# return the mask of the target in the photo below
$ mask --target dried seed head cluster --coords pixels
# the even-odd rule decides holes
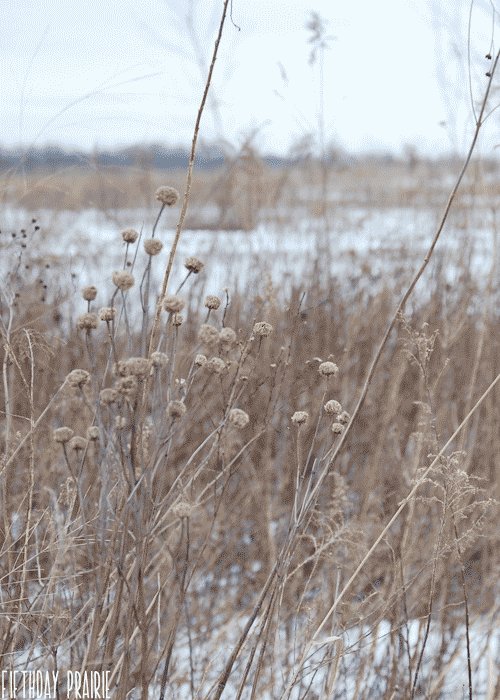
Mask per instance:
[[[203,261],[193,256],[191,256],[185,259],[184,265],[186,269],[195,274],[199,273],[203,269],[205,265]]]
[[[340,403],[338,401],[334,400],[329,400],[324,406],[324,408],[325,412],[329,415],[336,415],[341,413],[342,411],[342,407]]]
[[[116,380],[114,387],[118,393],[122,395],[130,398],[134,396],[136,392],[138,387],[137,380],[135,376],[126,376],[120,378]]]
[[[179,198],[179,194],[177,190],[171,187],[167,186],[162,186],[157,189],[155,196],[156,200],[160,201],[161,203],[170,207],[174,205],[178,202]]]
[[[164,310],[170,313],[180,313],[184,308],[186,304],[186,300],[176,295],[171,294],[164,297],[162,304]]]
[[[304,411],[298,411],[293,414],[291,419],[293,423],[294,423],[300,426],[305,424],[308,421],[309,417],[308,413]]]
[[[139,235],[137,231],[132,228],[127,228],[121,232],[121,235],[124,241],[128,243],[134,243],[137,239]]]
[[[125,428],[127,424],[126,418],[123,416],[115,416],[114,426],[116,430],[121,430]]]
[[[272,325],[266,322],[256,322],[253,328],[253,334],[257,336],[263,337],[267,337],[272,333],[273,329]]]
[[[82,289],[82,295],[84,300],[88,301],[92,301],[96,298],[98,291],[96,287],[94,286],[87,286]]]
[[[144,241],[144,247],[145,251],[148,255],[153,256],[159,254],[163,247],[163,243],[157,239],[151,238]]]
[[[212,310],[216,310],[220,307],[221,303],[221,301],[217,296],[213,295],[209,295],[205,298],[204,302],[204,306],[209,309]]]
[[[65,382],[70,386],[76,388],[81,388],[86,384],[90,383],[91,378],[89,373],[85,370],[79,369],[75,369],[67,375]]]
[[[152,362],[146,358],[140,357],[131,358],[126,361],[128,373],[140,379],[143,379],[149,375],[151,370]]]
[[[92,313],[84,313],[77,318],[77,326],[78,330],[88,330],[97,329],[99,322],[97,315]]]
[[[249,422],[249,417],[247,413],[240,409],[234,408],[229,411],[228,417],[228,421],[232,424],[241,429],[245,427]]]
[[[220,341],[220,333],[218,329],[211,325],[207,324],[201,324],[198,334],[198,341],[208,346],[212,346],[218,344]]]
[[[231,346],[236,343],[237,337],[236,332],[232,328],[226,327],[220,331],[220,338],[221,342],[225,345]]]
[[[214,357],[207,361],[205,366],[208,371],[216,374],[220,374],[224,371],[226,367],[225,362],[221,359],[217,357]]]
[[[87,440],[84,438],[80,436],[74,436],[69,442],[68,447],[76,451],[83,450],[86,448],[87,444]]]
[[[183,324],[184,318],[181,313],[175,313],[173,314],[172,315],[171,322],[173,326],[178,327]]]
[[[67,427],[61,427],[53,431],[53,437],[56,442],[61,443],[67,443],[74,436],[74,432],[71,428]]]
[[[115,271],[112,275],[112,281],[120,290],[124,291],[128,290],[134,286],[135,280],[132,274],[126,271]]]
[[[157,368],[166,366],[170,358],[163,352],[156,351],[151,354],[151,360],[154,367]]]
[[[174,400],[169,403],[167,409],[167,415],[174,419],[182,419],[186,413],[187,409],[184,403],[178,400]]]
[[[103,321],[108,322],[112,321],[115,317],[117,312],[117,308],[106,307],[99,310],[99,318]]]
[[[92,426],[87,429],[87,439],[91,441],[95,441],[99,439],[99,428],[96,426]]]
[[[195,358],[194,363],[196,365],[200,367],[201,367],[205,366],[208,360],[207,360],[206,356],[202,354],[198,354]]]
[[[115,402],[118,397],[118,393],[115,389],[109,388],[105,388],[100,393],[100,402],[104,405],[110,405]]]
[[[171,510],[173,517],[180,518],[189,517],[195,509],[195,506],[186,501],[183,500],[173,506]]]
[[[344,430],[344,426],[340,423],[336,422],[332,424],[331,429],[334,434],[342,434]]]
[[[320,364],[318,368],[319,373],[324,376],[328,377],[332,375],[336,376],[339,370],[338,366],[335,363],[327,361]]]
[[[339,415],[337,417],[338,422],[344,425],[348,424],[350,420],[350,416],[348,412],[344,411]]]

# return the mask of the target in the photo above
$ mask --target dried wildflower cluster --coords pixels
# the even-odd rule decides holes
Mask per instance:
[[[266,322],[256,322],[253,328],[253,334],[257,336],[263,337],[267,337],[272,333],[273,329],[272,325]]]
[[[180,313],[184,308],[186,304],[185,299],[173,294],[165,296],[162,303],[163,309],[169,313]]]
[[[96,314],[90,313],[84,313],[77,318],[77,326],[78,330],[92,330],[97,329],[99,323],[99,319]]]
[[[128,243],[134,243],[137,239],[139,235],[137,231],[132,228],[126,228],[126,229],[122,231],[121,235],[124,241]]]
[[[345,426],[350,422],[350,416],[347,412],[343,410],[341,404],[335,400],[329,400],[324,406],[325,413],[336,416],[335,420],[331,427],[332,432],[337,435],[343,433]]]
[[[338,366],[334,362],[327,361],[320,364],[318,368],[320,374],[327,377],[332,376],[336,376],[339,370]]]
[[[307,422],[309,418],[309,414],[307,412],[303,411],[298,411],[293,414],[291,419],[293,423],[297,424],[299,426],[305,425]]]
[[[195,509],[195,506],[184,500],[181,501],[174,505],[171,510],[173,516],[177,518],[186,518],[190,516]]]
[[[216,374],[220,374],[226,369],[226,365],[224,361],[220,358],[216,357],[212,357],[205,365],[205,368],[210,372]]]
[[[209,295],[205,298],[204,302],[204,306],[210,310],[216,310],[220,307],[221,303],[221,301],[217,296],[213,295]]]
[[[96,287],[94,286],[87,286],[82,289],[82,295],[84,300],[88,301],[92,301],[96,298],[98,291]]]
[[[152,353],[150,358],[153,366],[155,368],[163,367],[167,365],[169,358],[166,354],[162,352],[157,351]]]
[[[116,315],[117,311],[117,309],[116,308],[106,307],[99,310],[99,317],[101,321],[108,322],[113,321]]]
[[[163,243],[157,239],[151,238],[144,241],[144,247],[145,251],[148,255],[153,256],[158,255],[161,251],[163,247]]]
[[[74,388],[81,388],[86,384],[90,383],[91,379],[89,372],[79,369],[75,369],[67,375],[65,382],[70,386]]]
[[[232,424],[236,427],[241,429],[245,427],[249,422],[249,418],[248,414],[244,411],[238,408],[234,408],[229,411],[228,418],[228,422]]]
[[[207,324],[201,324],[198,334],[198,341],[208,346],[214,346],[220,342],[220,331],[215,327],[211,325]]]
[[[182,419],[186,413],[187,409],[184,403],[178,400],[174,400],[169,403],[167,409],[167,415],[174,419]]]
[[[185,268],[191,272],[195,274],[199,273],[204,267],[204,262],[197,258],[193,256],[186,258],[184,264]]]
[[[53,438],[56,442],[64,444],[68,442],[74,436],[74,432],[71,428],[67,427],[61,427],[53,431]]]
[[[115,285],[119,289],[123,291],[127,291],[134,286],[135,280],[132,274],[126,271],[115,271],[112,275],[112,280]]]
[[[161,203],[170,207],[175,205],[179,199],[179,195],[178,191],[174,188],[169,186],[162,186],[157,189],[155,196],[156,200],[160,201]]]

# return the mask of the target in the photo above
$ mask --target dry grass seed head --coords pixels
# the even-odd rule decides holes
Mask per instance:
[[[161,186],[156,190],[155,198],[162,203],[170,207],[174,205],[178,202],[179,198],[179,193],[175,188],[167,186]]]
[[[164,310],[170,313],[180,313],[184,308],[186,304],[185,299],[173,294],[164,296],[162,304]]]
[[[174,400],[169,403],[167,409],[167,415],[174,419],[182,419],[186,413],[187,409],[184,403],[178,400]]]
[[[165,353],[157,351],[152,353],[150,358],[152,363],[155,368],[163,367],[167,365],[169,358]]]
[[[87,445],[87,440],[84,438],[80,436],[76,436],[72,438],[71,438],[68,445],[70,449],[72,449],[76,451],[85,449]]]
[[[201,324],[198,334],[198,341],[208,346],[214,346],[220,342],[220,333],[218,329],[211,325],[207,324]]]
[[[117,312],[117,308],[106,307],[99,310],[99,317],[102,321],[107,322],[108,322],[112,321],[115,317]]]
[[[272,325],[266,322],[257,322],[254,326],[252,331],[254,335],[262,337],[267,337],[272,333],[273,329]]]
[[[90,313],[84,313],[77,318],[77,326],[78,330],[92,330],[98,328],[99,320],[96,314]]]
[[[115,271],[112,275],[112,281],[120,290],[124,291],[128,290],[134,286],[135,280],[132,274],[126,271]]]
[[[74,432],[71,428],[67,427],[61,427],[53,431],[53,438],[56,442],[61,443],[67,443],[74,436]]]
[[[118,397],[118,393],[115,389],[109,388],[105,388],[100,393],[100,400],[101,404],[106,405],[110,405],[116,401]]]
[[[126,229],[122,231],[121,235],[124,241],[128,243],[134,243],[137,239],[139,235],[137,231],[132,228],[126,228]]]
[[[204,262],[193,256],[191,256],[185,259],[184,265],[186,269],[195,274],[199,273],[204,267]]]
[[[134,376],[140,379],[143,379],[149,375],[151,370],[152,365],[151,361],[145,358],[141,357],[137,357],[128,359],[126,362],[129,374]]]
[[[328,377],[332,375],[336,376],[339,370],[338,366],[335,363],[326,361],[320,364],[318,368],[319,373],[324,376]]]
[[[213,357],[209,360],[208,360],[205,366],[208,371],[215,374],[221,374],[225,370],[226,366],[225,362],[221,359],[217,357]]]
[[[88,301],[92,301],[96,298],[98,291],[96,287],[94,286],[87,286],[82,289],[82,295],[84,300]]]
[[[248,414],[244,411],[238,408],[234,408],[229,411],[228,417],[228,421],[236,427],[241,429],[245,427],[249,422],[249,418]]]
[[[308,413],[304,411],[298,411],[293,414],[291,419],[293,423],[294,423],[300,426],[305,424],[308,421],[309,417]]]
[[[220,307],[221,303],[221,301],[217,296],[213,295],[209,295],[205,298],[204,302],[204,306],[209,309],[212,310],[216,310]]]
[[[324,406],[325,413],[329,415],[336,415],[341,413],[342,411],[342,407],[340,403],[338,401],[334,400],[329,400]]]
[[[231,346],[236,343],[237,337],[236,332],[232,328],[226,327],[220,330],[220,338],[221,342],[225,345]]]
[[[153,256],[159,254],[163,247],[163,243],[157,239],[151,238],[144,241],[144,247],[145,251],[148,255]]]
[[[75,369],[67,375],[65,382],[70,386],[74,388],[81,388],[87,384],[91,382],[91,377],[89,373],[85,370],[79,369]]]

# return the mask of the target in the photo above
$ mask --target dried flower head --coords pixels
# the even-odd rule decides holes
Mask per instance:
[[[216,310],[220,307],[221,303],[221,301],[217,296],[213,295],[209,295],[205,298],[204,302],[204,306],[209,309],[212,310]]]
[[[307,412],[303,411],[298,411],[293,414],[291,419],[293,423],[294,423],[300,426],[305,424],[308,420],[309,416]]]
[[[232,328],[226,327],[220,330],[220,338],[221,342],[225,345],[232,346],[236,342],[237,338],[236,332]]]
[[[104,405],[110,405],[115,402],[118,397],[118,393],[115,389],[109,388],[105,388],[100,393],[100,402]]]
[[[228,421],[232,424],[241,429],[245,427],[249,422],[249,418],[248,414],[244,411],[238,408],[234,408],[229,411],[228,417]]]
[[[176,504],[172,507],[171,512],[174,517],[179,518],[189,517],[195,509],[193,505],[183,499]]]
[[[201,324],[198,334],[198,341],[208,346],[212,346],[218,344],[220,341],[220,333],[218,329],[211,325],[207,324]]]
[[[201,367],[205,366],[208,360],[207,360],[206,356],[202,354],[198,354],[195,358],[194,363],[196,365],[200,367]]]
[[[116,430],[120,430],[125,428],[127,424],[126,418],[123,416],[115,416],[114,426]]]
[[[144,241],[144,247],[145,251],[148,255],[153,256],[159,254],[163,247],[163,243],[157,239],[151,238]]]
[[[120,360],[112,364],[112,373],[114,377],[125,377],[130,375],[130,369],[128,364],[126,360]]]
[[[173,315],[172,313],[171,321],[172,325],[177,327],[181,326],[184,320],[184,317],[179,313],[174,313]]]
[[[174,400],[169,403],[167,409],[167,415],[174,419],[182,419],[186,413],[187,409],[184,403],[178,400]]]
[[[139,379],[143,379],[149,375],[151,370],[152,362],[146,358],[140,357],[131,358],[126,361],[127,367],[130,375],[137,377]]]
[[[154,367],[157,368],[166,366],[170,358],[163,352],[156,351],[152,353],[150,358]]]
[[[258,336],[265,337],[269,336],[273,330],[272,325],[266,322],[256,322],[253,328],[253,334]]]
[[[94,286],[87,286],[82,289],[82,295],[84,300],[88,301],[92,301],[96,298],[98,291],[96,287]]]
[[[71,428],[67,427],[61,427],[53,431],[53,437],[56,442],[61,443],[67,443],[73,436],[74,432]]]
[[[331,429],[334,434],[342,434],[344,430],[344,425],[338,422],[336,422],[332,424]]]
[[[319,373],[324,376],[328,377],[332,375],[336,375],[339,370],[338,366],[332,362],[327,361],[321,363],[318,368]]]
[[[99,439],[99,428],[96,426],[92,426],[87,429],[87,439],[91,441],[95,441]]]
[[[96,314],[90,313],[84,313],[77,318],[77,326],[78,330],[86,330],[97,329],[99,320]]]
[[[81,388],[85,385],[89,383],[91,379],[89,372],[85,370],[79,369],[75,369],[67,375],[65,382],[70,386],[76,388]]]
[[[120,290],[125,291],[129,289],[134,286],[135,280],[132,274],[126,271],[115,271],[112,275],[112,281]]]
[[[338,401],[334,400],[330,400],[324,405],[324,409],[327,414],[332,415],[340,414],[342,411],[342,407],[340,403]]]
[[[155,196],[156,199],[165,205],[170,207],[174,205],[178,202],[179,198],[179,194],[177,190],[171,187],[167,186],[162,186],[157,189]]]
[[[225,362],[221,359],[217,357],[214,357],[207,361],[205,366],[208,371],[216,374],[220,374],[224,371],[226,367]]]
[[[202,270],[205,265],[203,261],[193,256],[191,256],[185,259],[184,265],[186,269],[193,273],[197,274]]]
[[[115,317],[117,312],[117,308],[106,307],[99,310],[99,318],[103,321],[108,322],[112,321]]]
[[[121,234],[123,240],[128,243],[134,243],[137,239],[139,235],[139,233],[135,230],[134,229],[129,227],[122,231]]]
[[[85,449],[87,445],[87,440],[84,438],[80,436],[74,436],[69,442],[68,447],[76,451]]]
[[[136,392],[138,387],[137,380],[135,376],[126,376],[120,378],[116,380],[114,387],[118,393],[122,395],[130,398],[134,396]]]
[[[180,313],[184,308],[186,304],[186,300],[176,295],[172,294],[164,297],[162,304],[164,310],[170,313]]]
[[[348,412],[347,411],[343,411],[337,418],[338,422],[342,424],[347,425],[348,424],[350,420],[350,416]]]

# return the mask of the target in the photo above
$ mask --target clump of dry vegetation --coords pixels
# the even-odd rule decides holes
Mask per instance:
[[[414,299],[411,313],[403,307],[420,275],[367,289],[351,277],[351,293],[324,272],[329,259],[321,254],[285,300],[269,279],[221,297],[201,293],[212,260],[190,256],[184,262],[185,278],[174,292],[168,284],[190,197],[191,164],[176,235],[161,291],[151,289],[151,271],[163,244],[155,229],[163,213],[179,204],[176,187],[161,185],[150,197],[159,210],[151,236],[142,243],[134,228],[123,229],[124,265],[111,274],[114,292],[106,299],[101,278],[82,288],[79,304],[63,329],[61,308],[69,293],[46,284],[57,262],[31,257],[27,228],[0,245],[16,262],[1,288],[2,382],[0,573],[2,666],[9,670],[106,672],[112,698],[190,697],[218,699],[225,692],[239,698],[393,698],[442,697],[457,650],[467,649],[469,666],[460,679],[472,695],[476,661],[469,634],[480,619],[490,642],[498,615],[498,499],[499,310],[491,301],[495,266],[485,287],[475,282],[465,263],[452,287],[436,275],[423,304]],[[149,257],[144,270],[137,269],[135,251],[140,243]],[[491,665],[489,683],[498,695],[500,675]]]

